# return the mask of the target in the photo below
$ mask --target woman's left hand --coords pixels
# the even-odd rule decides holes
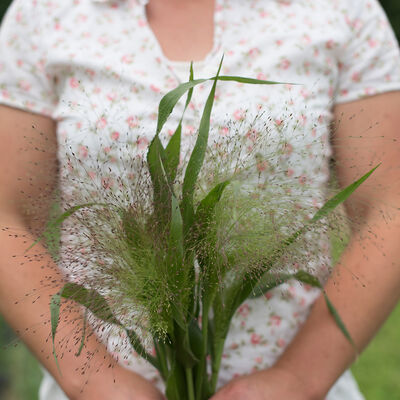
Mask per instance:
[[[210,400],[293,400],[319,400],[323,399],[314,395],[312,389],[307,384],[291,373],[282,368],[272,367],[271,368],[237,378],[233,380],[219,390]]]

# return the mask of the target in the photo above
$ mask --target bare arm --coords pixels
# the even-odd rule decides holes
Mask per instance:
[[[140,399],[160,399],[161,395],[143,378],[124,369],[116,364],[103,345],[91,334],[87,340],[81,357],[75,356],[83,326],[80,307],[72,302],[65,301],[62,306],[58,338],[56,345],[62,376],[58,371],[52,352],[49,305],[51,296],[63,286],[64,279],[44,246],[39,242],[24,258],[24,252],[33,242],[44,228],[54,188],[57,182],[56,141],[56,128],[53,120],[7,107],[0,106],[0,163],[0,311],[39,360],[56,379],[70,399],[108,399],[112,397],[117,400]],[[85,365],[88,358],[90,362]]]
[[[339,181],[344,186],[348,185],[380,162],[383,163],[376,171],[348,200],[346,206],[350,217],[358,223],[354,225],[350,243],[325,287],[327,293],[353,338],[359,353],[364,349],[397,303],[400,296],[400,248],[399,244],[400,230],[400,92],[393,92],[337,106],[335,112],[338,127],[335,134],[337,169]],[[306,322],[274,367],[232,381],[214,396],[212,400],[322,400],[335,382],[355,359],[356,353],[337,326],[322,297],[316,301]]]
[[[347,201],[346,208],[350,217],[358,222],[353,228],[351,241],[340,262],[326,286],[326,291],[349,330],[360,352],[364,349],[399,300],[400,294],[400,249],[399,245],[400,229],[400,112],[400,92],[393,92],[350,103],[336,106],[335,112],[338,128],[335,135],[337,170],[339,181],[344,186],[349,184],[379,162],[383,163],[363,186],[359,188]],[[306,324],[278,363],[278,366],[288,369],[303,380],[312,389],[316,399],[322,398],[340,375],[355,359],[354,351],[337,327],[329,313],[321,297],[316,303]]]

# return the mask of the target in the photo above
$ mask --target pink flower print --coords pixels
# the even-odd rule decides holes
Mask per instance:
[[[133,57],[132,55],[126,54],[121,57],[121,62],[125,64],[132,64],[133,62]]]
[[[119,139],[120,135],[121,134],[117,131],[115,131],[111,133],[111,139],[115,141],[117,141]]]
[[[281,322],[281,320],[282,320],[280,316],[276,315],[272,315],[270,318],[270,321],[271,325],[276,326],[280,326]]]
[[[292,154],[293,150],[293,146],[289,143],[285,143],[284,146],[284,150],[283,150],[286,155],[290,156]]]
[[[22,16],[21,12],[17,12],[16,16],[15,18],[17,23],[20,23],[22,20]]]
[[[31,88],[31,84],[28,82],[24,80],[23,80],[19,82],[19,87],[23,90],[27,92],[29,92]]]
[[[101,184],[103,188],[107,190],[108,189],[109,189],[113,186],[113,182],[111,178],[109,177],[103,177],[101,180]]]
[[[140,27],[145,27],[147,24],[145,20],[141,18],[138,20],[138,23]]]
[[[107,123],[107,119],[104,117],[102,117],[97,121],[96,126],[99,129],[104,129],[106,127]]]
[[[286,70],[290,67],[291,63],[288,59],[283,59],[280,64],[280,68],[284,70]]]
[[[101,93],[102,89],[100,87],[96,87],[93,89],[93,93],[97,94]]]
[[[186,127],[184,131],[185,136],[192,136],[195,132],[195,127],[191,125],[190,125],[186,126]]]
[[[17,65],[18,67],[22,67],[24,63],[23,60],[19,60],[21,59],[17,60]]]
[[[329,50],[333,49],[335,47],[335,43],[333,39],[328,40],[325,44],[325,48]]]
[[[254,144],[257,141],[258,135],[256,130],[254,129],[250,129],[246,134],[246,138],[253,142]]]
[[[283,40],[279,39],[275,41],[275,44],[278,46],[282,46],[283,44]]]
[[[241,109],[236,109],[233,114],[233,116],[236,121],[240,121],[244,119],[245,115],[244,111]]]
[[[285,347],[286,343],[287,342],[283,339],[281,338],[277,340],[276,345],[280,348],[281,348]]]
[[[300,92],[301,96],[305,99],[307,99],[309,96],[310,95],[308,91],[304,89],[301,89]]]
[[[109,102],[114,102],[116,99],[117,95],[114,93],[108,93],[106,96],[107,100],[111,101]]]
[[[282,125],[283,121],[284,120],[279,119],[275,119],[275,125],[279,126]]]
[[[160,92],[160,89],[154,85],[152,84],[151,83],[150,88],[153,92],[158,93]]]
[[[307,177],[305,175],[301,175],[298,179],[300,185],[305,185],[307,181]]]
[[[143,150],[147,148],[149,143],[149,141],[146,137],[142,136],[137,139],[137,145],[140,150]]]
[[[107,146],[103,148],[103,150],[105,154],[107,154],[111,151],[111,147]]]
[[[267,78],[265,74],[261,72],[259,74],[258,72],[257,79],[262,80],[266,80]]]
[[[294,286],[290,286],[288,289],[288,295],[293,298],[295,296],[296,292],[296,290]]]
[[[265,18],[269,16],[270,15],[267,11],[263,10],[260,12],[260,16],[263,18]]]
[[[369,47],[373,48],[377,46],[379,45],[377,44],[379,44],[377,40],[373,39],[369,39],[368,41]]]
[[[257,164],[257,170],[258,172],[262,172],[266,170],[268,166],[268,162],[265,160],[261,161],[258,161]]]
[[[87,68],[85,71],[88,76],[92,78],[95,77],[96,73],[93,69]]]
[[[224,127],[220,127],[219,130],[219,134],[222,136],[227,136],[229,133],[229,128],[226,126],[222,126]]]
[[[255,333],[253,333],[250,340],[253,345],[258,345],[261,341],[261,336]]]
[[[257,364],[261,364],[263,362],[263,358],[259,356],[254,359]]]
[[[250,309],[248,305],[249,304],[244,303],[239,307],[237,312],[241,317],[246,318],[249,313]]]
[[[82,158],[86,158],[88,155],[88,147],[83,145],[80,145],[78,151],[80,157]]]
[[[352,78],[351,78],[353,82],[360,82],[361,78],[361,76],[360,72],[355,72],[352,74]]]
[[[7,98],[11,97],[10,96],[9,92],[7,90],[3,90],[2,93],[2,97]]]
[[[248,53],[248,55],[252,58],[253,58],[260,54],[260,50],[257,48],[251,48]]]
[[[265,293],[264,296],[267,300],[270,300],[273,296],[273,294],[269,291]]]
[[[138,126],[138,118],[135,116],[129,116],[126,120],[127,123],[130,128],[134,128]]]
[[[70,78],[69,83],[71,88],[76,89],[74,88],[78,88],[80,83],[79,83],[78,79],[75,78],[75,77],[71,77],[73,78]]]
[[[305,44],[309,44],[311,43],[311,39],[309,35],[308,34],[304,34],[303,37],[303,42],[304,40]]]
[[[96,177],[96,173],[94,171],[90,171],[89,170],[88,175],[91,180],[94,180]],[[100,261],[102,261],[103,260],[99,260],[99,261],[99,263],[101,263]],[[103,262],[104,264],[104,261]]]
[[[294,174],[294,170],[290,168],[289,168],[286,173],[286,174],[288,177],[292,177]]]
[[[364,89],[364,94],[367,95],[371,95],[375,93],[375,89],[371,88],[372,87],[368,87]]]

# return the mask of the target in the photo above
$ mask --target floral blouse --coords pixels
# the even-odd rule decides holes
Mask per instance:
[[[216,0],[214,18],[214,46],[204,60],[194,63],[194,78],[214,76],[223,53],[222,74],[245,76],[287,83],[270,86],[220,82],[217,87],[209,144],[215,145],[234,135],[251,151],[261,132],[269,132],[262,150],[263,161],[258,170],[266,183],[278,180],[305,194],[296,206],[314,213],[325,201],[329,172],[329,160],[332,153],[329,127],[333,117],[332,110],[335,105],[400,88],[400,65],[399,48],[386,16],[377,0]],[[164,54],[146,19],[145,0],[14,0],[3,21],[0,33],[0,100],[2,104],[50,117],[57,121],[58,155],[60,163],[60,190],[64,206],[76,204],[84,195],[102,198],[115,194],[135,179],[135,168],[125,168],[134,157],[143,157],[156,129],[158,103],[162,96],[189,78],[189,62],[170,61]],[[319,294],[317,290],[290,280],[260,298],[245,301],[234,317],[224,352],[219,383],[224,384],[234,377],[271,366],[295,335]],[[90,256],[74,222],[66,220],[62,229],[60,268],[67,270],[71,278],[79,281],[86,272],[81,267],[90,265]],[[118,328],[107,328],[101,338],[122,364],[152,380],[161,388],[162,384],[156,370],[135,354]],[[324,280],[331,267],[329,240],[323,232],[320,237],[312,240],[317,249],[289,266],[293,269],[308,268]],[[183,125],[183,150],[191,148],[210,85],[208,81],[196,88]],[[362,397],[351,375],[346,372],[330,391],[327,400],[358,400]],[[40,400],[62,400],[65,396],[46,372]],[[180,119],[184,104],[182,98],[161,132],[161,140],[165,143]]]

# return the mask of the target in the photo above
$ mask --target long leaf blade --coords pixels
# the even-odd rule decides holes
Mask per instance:
[[[193,92],[193,87],[189,89],[184,109],[180,120],[177,128],[171,138],[165,150],[166,156],[166,163],[165,167],[168,175],[170,178],[171,182],[173,182],[176,176],[180,158],[181,135],[182,127],[182,123],[185,112],[191,100]],[[190,71],[189,82],[193,81],[193,62],[190,66]]]
[[[189,89],[193,88],[197,85],[203,83],[209,79],[198,79],[192,81],[181,84],[176,88],[166,94],[161,100],[159,104],[158,115],[158,120],[157,124],[156,135],[157,135],[161,132],[162,128],[167,120],[173,109],[179,100]]]
[[[193,195],[197,178],[203,163],[208,142],[211,113],[214,101],[217,79],[216,79],[213,84],[212,88],[208,97],[204,108],[202,117],[200,122],[199,131],[194,148],[190,157],[186,170],[183,183],[182,192],[183,199],[182,200],[182,204],[185,232],[187,232],[193,221],[194,214],[193,205]],[[222,65],[223,59],[222,57],[216,76],[218,78]]]
[[[318,211],[311,220],[310,222],[315,222],[319,220],[325,216],[335,208],[341,203],[345,201],[368,177],[378,168],[380,164],[378,164],[359,179],[351,184],[341,191],[336,195],[325,203]]]
[[[78,205],[71,207],[64,212],[59,216],[48,223],[46,230],[34,243],[25,250],[25,253],[35,246],[38,243],[42,240],[46,238],[46,233],[51,233],[53,230],[58,228],[66,219],[79,210],[85,208],[89,208],[95,206],[99,206],[109,208],[113,207],[112,205],[104,203],[99,203],[94,202],[88,203]]]
[[[285,82],[281,82],[273,81],[263,80],[238,76],[226,76],[222,75],[211,79],[217,79],[221,81],[234,81],[239,83],[252,84],[262,84],[266,85],[285,84],[289,84]],[[294,83],[290,83],[290,84],[295,85]]]

